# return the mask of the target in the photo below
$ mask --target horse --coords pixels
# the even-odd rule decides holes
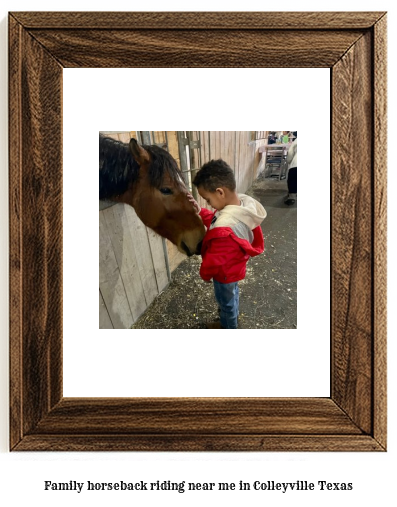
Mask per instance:
[[[176,245],[179,251],[189,256],[200,253],[201,244],[205,233],[205,228],[201,219],[187,198],[188,192],[175,159],[166,150],[154,145],[141,145],[133,138],[127,144],[99,134],[99,199],[109,201],[113,203],[125,203],[133,207],[141,221],[147,226]]]

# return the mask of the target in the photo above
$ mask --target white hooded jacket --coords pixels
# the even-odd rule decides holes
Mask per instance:
[[[245,194],[238,194],[241,204],[240,205],[227,205],[221,210],[216,212],[211,224],[210,230],[217,227],[230,227],[236,235],[236,236],[247,240],[252,244],[253,238],[252,230],[256,227],[261,224],[264,219],[267,215],[267,213],[263,206],[255,199]]]

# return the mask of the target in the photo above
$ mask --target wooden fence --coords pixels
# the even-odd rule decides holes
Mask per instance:
[[[172,272],[186,257],[178,251],[176,247],[156,234],[142,223],[131,206],[118,204],[99,212],[99,329],[129,329],[132,325],[153,301],[158,294],[166,288],[170,281]],[[132,131],[130,132],[105,132],[109,136],[127,143],[131,137],[136,137],[145,144],[149,136],[151,142],[164,146],[177,161],[180,167],[185,170],[184,176],[189,188],[195,172],[201,165],[212,159],[222,158],[234,169],[238,192],[245,192],[263,169],[259,149],[265,142],[263,137],[259,137],[257,132],[245,131],[204,131],[184,132],[168,131],[142,132]],[[205,202],[198,197],[201,206],[206,206]]]

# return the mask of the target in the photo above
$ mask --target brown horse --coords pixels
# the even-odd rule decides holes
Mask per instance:
[[[181,252],[190,255],[200,253],[201,244],[205,231],[202,221],[187,198],[188,193],[176,162],[168,152],[156,146],[139,145],[135,138],[126,144],[99,134],[99,164],[100,200],[106,200],[131,205],[144,224],[176,245]]]

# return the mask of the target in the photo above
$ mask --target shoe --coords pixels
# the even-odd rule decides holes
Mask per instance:
[[[220,321],[212,321],[214,322],[209,322],[205,324],[205,327],[208,329],[223,329],[223,327],[221,325]]]
[[[289,206],[295,204],[296,201],[293,199],[288,199],[284,201],[285,204]]]

